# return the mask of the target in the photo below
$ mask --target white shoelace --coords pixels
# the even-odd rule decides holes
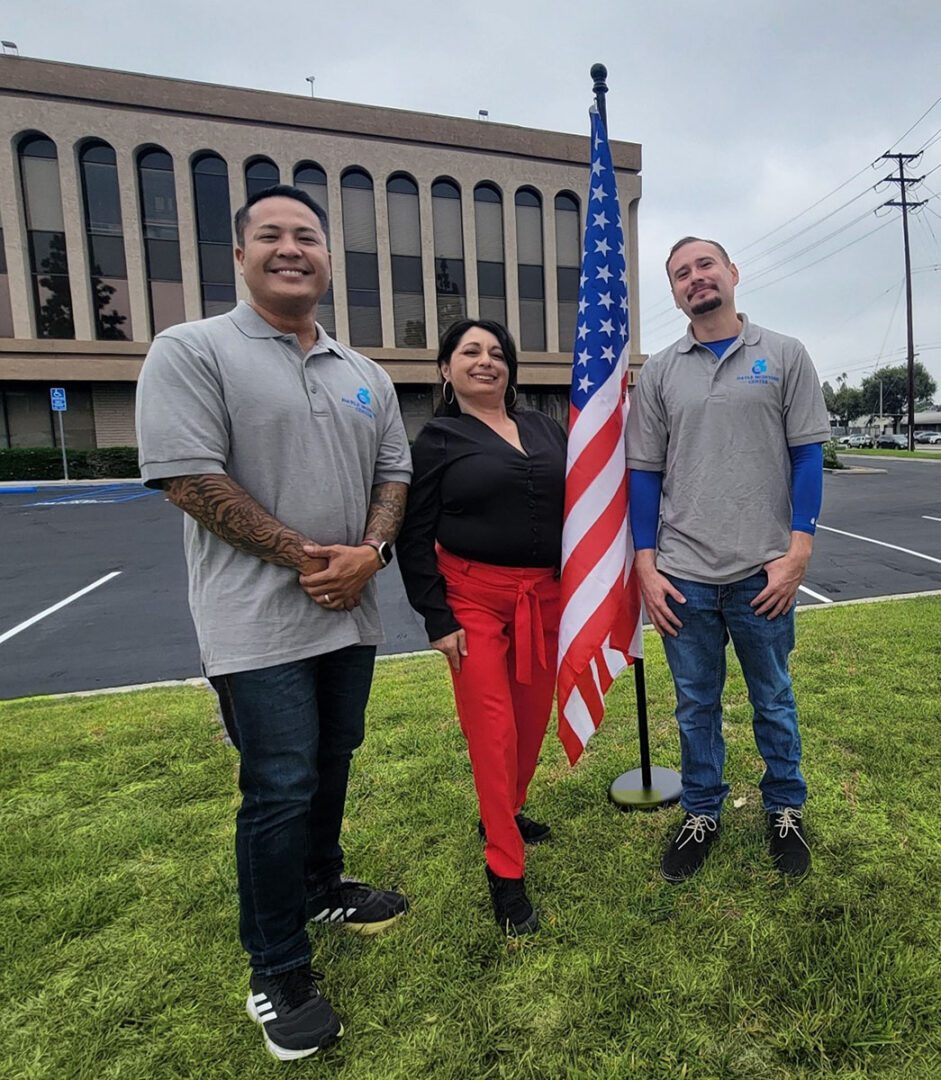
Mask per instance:
[[[677,843],[677,848],[681,848],[691,840],[701,843],[705,841],[707,831],[715,832],[718,827],[716,820],[706,815],[692,816],[685,822],[680,831],[680,835],[688,830],[689,835]]]
[[[785,840],[789,832],[792,832],[809,851],[809,846],[797,826],[802,816],[802,811],[792,807],[787,807],[774,812],[774,819],[773,828],[777,829],[780,839]]]

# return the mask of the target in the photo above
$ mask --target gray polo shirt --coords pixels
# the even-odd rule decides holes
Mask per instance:
[[[277,331],[244,302],[225,315],[169,328],[154,339],[141,373],[137,396],[137,422],[142,477],[149,487],[175,475],[228,474],[281,522],[322,544],[357,544],[362,540],[372,485],[391,481],[408,482],[411,474],[410,454],[392,382],[378,364],[330,339],[319,325],[316,345],[305,355],[295,335]],[[378,644],[382,639],[374,580],[363,591],[361,606],[350,613],[321,609],[298,585],[298,572],[241,553],[184,514],[184,542],[189,575],[189,598],[206,673],[213,675],[265,667],[317,655],[355,644]]]
[[[829,440],[829,419],[816,373],[804,346],[795,339],[755,326],[742,314],[742,333],[719,360],[691,334],[646,361],[631,397],[626,434],[628,468],[664,472],[657,563],[659,570],[690,580],[723,584],[743,579],[789,550],[791,517],[789,448]]]

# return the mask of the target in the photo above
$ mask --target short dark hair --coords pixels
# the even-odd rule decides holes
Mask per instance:
[[[244,248],[245,227],[248,221],[251,207],[263,200],[274,197],[291,198],[307,206],[317,216],[326,236],[328,229],[328,221],[327,214],[313,198],[304,191],[294,186],[277,184],[258,191],[249,197],[244,205],[238,209],[234,217],[234,226],[238,247]]]
[[[517,383],[518,363],[516,345],[508,330],[500,323],[488,320],[463,319],[451,324],[442,335],[436,360],[440,373],[443,364],[449,363],[460,341],[470,329],[479,328],[492,334],[498,341],[508,368],[508,382],[505,398],[507,410],[511,410],[517,399]],[[461,416],[461,411],[455,397],[451,403],[443,402],[436,411],[437,416]]]
[[[706,243],[714,247],[719,251],[726,266],[731,265],[731,260],[725,248],[717,241],[694,236],[685,236],[676,242],[672,247],[668,255],[665,265],[669,280],[670,279],[669,268],[669,264],[672,258],[677,251],[688,244],[696,242]]]

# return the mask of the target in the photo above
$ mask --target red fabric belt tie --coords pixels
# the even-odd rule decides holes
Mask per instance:
[[[518,587],[514,617],[516,652],[516,677],[519,683],[526,685],[532,685],[533,659],[533,640],[536,645],[536,656],[541,667],[546,670],[547,664],[545,648],[545,640],[540,601],[532,582],[528,583],[521,582]]]

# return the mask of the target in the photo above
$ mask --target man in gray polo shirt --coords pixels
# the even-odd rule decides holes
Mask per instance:
[[[649,616],[662,638],[675,686],[681,747],[683,823],[662,858],[661,873],[668,882],[684,881],[701,867],[719,831],[720,810],[730,788],[723,782],[722,694],[726,673],[725,648],[731,638],[748,686],[756,743],[766,765],[760,784],[772,859],[782,874],[799,877],[809,869],[810,857],[802,816],[807,787],[800,770],[801,745],[787,660],[794,644],[794,602],[809,561],[822,494],[822,445],[829,437],[829,418],[811,360],[799,341],[759,327],[735,311],[734,290],[740,277],[722,245],[687,236],[672,247],[666,266],[676,305],[691,319],[686,336],[645,363],[631,399],[626,438],[631,489],[631,525],[642,592]]]
[[[316,322],[317,304],[331,283],[325,214],[303,191],[279,185],[257,194],[235,215],[236,257],[251,298],[226,315],[170,328],[155,338],[139,378],[137,417],[142,477],[184,511],[184,538],[189,577],[189,598],[206,673],[218,693],[227,730],[240,753],[241,806],[235,826],[241,937],[252,966],[247,1012],[263,1028],[267,1047],[280,1060],[305,1057],[337,1039],[343,1027],[314,982],[306,921],[338,922],[370,934],[389,925],[408,908],[404,896],[344,879],[340,833],[352,753],[362,740],[376,646],[381,639],[374,574],[387,564],[404,513],[411,457],[391,380],[375,363],[330,339]]]

